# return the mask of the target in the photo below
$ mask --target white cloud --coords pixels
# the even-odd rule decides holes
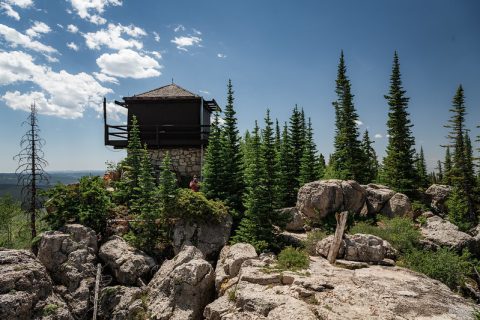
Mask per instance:
[[[51,30],[51,28],[46,24],[42,22],[36,21],[35,21],[33,26],[26,30],[26,34],[32,38],[39,37],[43,34],[49,33]]]
[[[194,33],[194,34],[201,35],[203,35],[201,34],[203,33],[198,30],[194,28],[192,29]]]
[[[106,19],[100,16],[105,10],[105,7],[110,6],[122,6],[122,0],[66,0],[70,2],[74,10],[81,18],[89,21],[95,24],[102,24],[106,23]]]
[[[103,54],[96,60],[97,64],[101,69],[101,72],[108,75],[124,78],[128,77],[137,79],[142,78],[146,78],[159,76],[162,73],[158,70],[162,68],[156,60],[148,56],[140,54],[130,49],[121,49],[118,53],[108,54]]]
[[[63,25],[62,25],[58,23],[56,24],[59,28],[64,29]]]
[[[48,62],[54,63],[59,62],[58,58],[53,57],[47,54],[45,55],[44,55]]]
[[[217,57],[220,58],[224,59],[225,58],[228,56],[222,53],[217,53]]]
[[[23,9],[29,8],[29,7],[33,6],[33,0],[6,0],[6,2],[12,5],[18,6],[19,7]]]
[[[150,54],[154,56],[157,59],[161,59],[162,57],[162,56],[161,52],[157,51],[144,51],[146,54]]]
[[[66,44],[68,48],[73,49],[71,50],[77,51],[79,50],[78,46],[73,42],[70,42]]]
[[[178,50],[188,51],[187,47],[194,46],[200,46],[200,42],[203,40],[201,38],[194,36],[182,36],[180,37],[175,37],[171,42],[175,44],[176,44]]]
[[[3,71],[0,74],[0,84],[14,84],[20,82],[31,82],[39,88],[29,92],[23,93],[19,91],[8,91],[1,98],[10,108],[28,111],[31,103],[36,102],[39,113],[43,114],[72,119],[81,117],[86,108],[92,108],[100,113],[102,97],[107,94],[112,92],[112,90],[104,87],[90,75],[83,72],[76,74],[71,74],[64,70],[57,72],[47,66],[36,64],[33,57],[26,53],[18,51],[0,52],[0,69]]]
[[[209,91],[199,90],[199,92],[206,95],[210,95],[210,92]]]
[[[115,121],[119,121],[121,120],[120,115],[126,116],[128,112],[128,108],[127,110],[126,108],[115,104],[116,103],[111,102],[107,102],[107,105],[106,105],[108,117]]]
[[[140,49],[143,47],[143,43],[135,39],[146,35],[146,32],[142,29],[133,25],[125,26],[121,25],[109,24],[107,29],[102,29],[96,32],[83,34],[86,41],[86,45],[91,49],[99,49],[103,46],[113,49],[117,49],[118,50],[128,48],[133,48]],[[122,33],[130,36],[133,38],[126,39],[122,38]]]
[[[357,125],[358,126],[362,126],[364,123],[360,120],[355,120],[355,122]]]
[[[18,21],[19,19],[20,21],[20,16],[18,12],[14,10],[10,4],[2,2],[1,4],[0,2],[0,8],[3,9],[4,13],[8,16],[9,16]]]
[[[78,27],[72,24],[70,24],[67,26],[67,30],[72,33],[77,33],[79,29],[78,28]]]
[[[109,83],[119,84],[119,80],[114,77],[111,77],[102,73],[93,72],[93,74],[99,81]]]
[[[35,51],[45,53],[53,53],[58,51],[50,46],[45,45],[37,41],[33,40],[28,36],[19,32],[14,29],[0,23],[0,35],[9,43],[11,47],[15,47],[19,46]]]
[[[156,32],[155,31],[153,32],[154,38],[154,39],[156,42],[160,42],[160,35]]]
[[[383,137],[383,135],[378,133],[374,135],[374,138],[377,139],[382,139]]]
[[[178,25],[174,28],[174,32],[184,31],[186,30],[184,26],[180,24]]]

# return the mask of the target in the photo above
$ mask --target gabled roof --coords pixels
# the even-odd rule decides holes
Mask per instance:
[[[157,88],[140,94],[135,95],[131,97],[126,97],[123,99],[180,99],[199,98],[201,97],[173,83],[168,85]]]

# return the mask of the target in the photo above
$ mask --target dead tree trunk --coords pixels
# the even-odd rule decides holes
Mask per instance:
[[[348,211],[345,211],[340,213],[336,213],[336,221],[337,223],[334,238],[330,247],[328,255],[328,260],[330,264],[334,264],[340,248],[344,233],[348,215]]]

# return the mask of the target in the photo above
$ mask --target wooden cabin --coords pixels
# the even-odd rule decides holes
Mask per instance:
[[[128,109],[128,123],[131,123],[133,116],[136,116],[139,125],[141,142],[147,145],[154,165],[159,166],[166,151],[170,153],[174,168],[179,176],[186,177],[196,175],[200,175],[204,149],[208,141],[211,113],[220,108],[215,100],[207,100],[173,83],[168,85],[129,97],[123,97],[123,102],[115,101],[116,104]],[[117,149],[126,148],[128,143],[129,125],[115,125],[107,124],[107,118],[106,101],[104,100],[105,145],[112,146]]]

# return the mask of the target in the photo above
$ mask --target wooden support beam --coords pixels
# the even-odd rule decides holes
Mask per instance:
[[[336,213],[336,221],[337,223],[334,238],[330,247],[328,255],[328,260],[330,264],[334,264],[340,248],[342,241],[348,216],[348,211],[344,211],[340,213]]]

